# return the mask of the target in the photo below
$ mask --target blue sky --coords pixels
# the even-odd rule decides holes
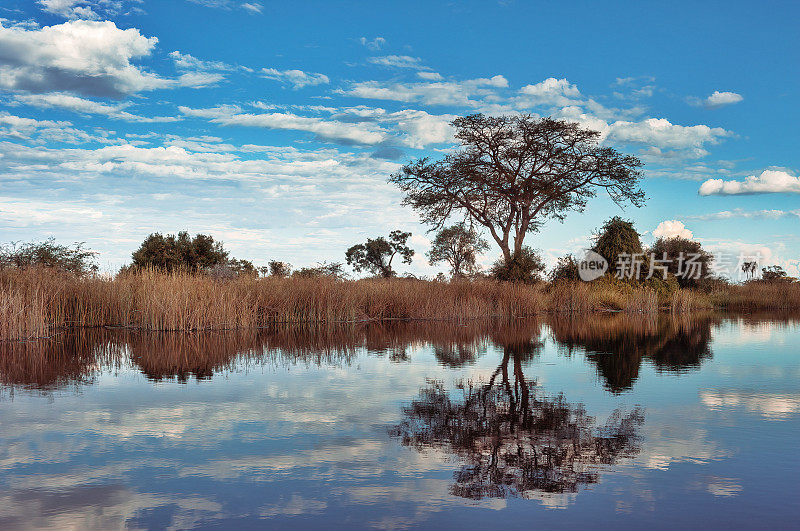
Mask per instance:
[[[479,112],[498,114],[523,112],[578,121],[601,132],[604,143],[638,155],[646,162],[647,207],[622,211],[601,196],[562,223],[552,222],[526,240],[553,262],[556,257],[586,247],[594,230],[615,213],[634,220],[646,243],[656,235],[684,234],[735,261],[742,254],[761,254],[763,263],[778,263],[797,276],[800,253],[799,111],[797,5],[784,3],[707,2],[703,3],[577,2],[331,2],[67,0],[7,1],[0,5],[0,241],[56,238],[62,241],[86,241],[106,269],[118,268],[149,232],[205,232],[223,241],[232,254],[262,264],[277,258],[301,266],[324,260],[342,261],[346,247],[397,228],[412,231],[417,257],[404,271],[433,276],[438,270],[424,261],[431,236],[385,179],[405,161],[422,156],[438,157],[453,147],[449,122],[456,116]],[[498,255],[493,249],[482,261],[489,263]]]

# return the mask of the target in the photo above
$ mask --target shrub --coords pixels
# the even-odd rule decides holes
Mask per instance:
[[[694,288],[700,286],[702,280],[709,277],[710,267],[714,259],[713,255],[704,250],[699,242],[677,237],[671,238],[658,238],[650,250],[650,253],[655,260],[667,260],[667,272],[676,277],[679,285],[683,288],[689,287]]]
[[[32,242],[21,244],[12,243],[0,247],[0,269],[25,269],[35,267],[41,267],[50,268],[80,276],[84,276],[97,271],[98,267],[94,260],[97,253],[84,249],[83,243],[76,243],[71,246],[57,244],[53,237],[41,242]]]
[[[605,222],[598,235],[593,250],[605,258],[609,265],[609,273],[613,274],[618,271],[617,264],[618,258],[622,255],[628,255],[630,256],[643,253],[642,247],[639,235],[631,221],[624,220],[617,215]]]
[[[576,281],[580,280],[578,261],[574,257],[574,256],[570,254],[563,257],[558,258],[557,264],[554,267],[549,276],[549,280],[552,282],[569,281]]]
[[[490,274],[494,279],[502,281],[525,283],[529,284],[541,281],[541,274],[545,269],[544,263],[537,251],[528,247],[523,247],[521,251],[515,254],[507,261],[501,258],[491,268]]]

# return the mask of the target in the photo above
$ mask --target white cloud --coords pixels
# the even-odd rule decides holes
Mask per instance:
[[[327,84],[330,82],[327,75],[318,73],[309,73],[295,69],[279,71],[273,68],[262,68],[263,77],[291,84],[294,89],[323,84]]]
[[[179,118],[166,116],[146,117],[130,113],[124,110],[131,105],[127,103],[110,105],[62,93],[52,93],[48,94],[27,94],[14,96],[15,101],[29,105],[46,108],[62,108],[79,113],[104,115],[111,118],[140,123],[156,123],[177,121]]]
[[[380,50],[387,42],[385,38],[379,36],[369,41],[366,37],[362,37],[358,40],[362,45],[373,51]]]
[[[37,3],[41,8],[45,12],[72,20],[78,19],[95,20],[99,20],[120,14],[123,10],[125,3],[141,4],[141,0],[38,0]]]
[[[243,9],[254,14],[260,14],[263,9],[263,3],[254,1],[248,2],[236,2],[232,0],[188,0],[191,2],[205,7],[222,9],[226,10],[230,10],[236,7]]]
[[[440,81],[444,79],[439,73],[428,71],[417,71],[417,76],[422,79],[430,81]]]
[[[777,209],[765,209],[753,211],[747,211],[739,208],[735,209],[706,214],[685,216],[690,219],[705,220],[724,220],[737,218],[750,219],[778,219],[786,217],[800,217],[800,209],[790,211],[786,211]]]
[[[245,9],[245,10],[255,14],[261,14],[263,10],[263,5],[259,2],[246,2],[241,4],[241,8]]]
[[[178,86],[194,88],[203,88],[214,85],[223,80],[224,76],[221,74],[213,72],[188,72],[180,75],[176,83]]]
[[[716,179],[710,179],[702,183],[699,190],[699,194],[704,196],[713,195],[729,195],[775,193],[800,193],[800,177],[796,177],[785,171],[777,170],[766,170],[757,176],[747,176],[744,181]]]
[[[77,20],[33,30],[19,27],[5,27],[0,21],[0,88],[38,93],[56,91],[68,91],[92,96],[113,97],[170,86],[172,82],[131,64],[131,60],[150,55],[157,42],[157,38],[143,36],[138,29],[133,28],[122,30],[110,21],[100,22]]]
[[[356,124],[325,120],[315,117],[305,117],[290,113],[267,113],[263,114],[239,113],[237,107],[219,107],[207,109],[194,109],[182,106],[178,108],[184,115],[207,118],[214,123],[227,126],[262,127],[272,129],[295,130],[311,132],[324,139],[365,144],[379,144],[388,138],[387,133],[383,130],[371,124]]]
[[[508,80],[500,74],[489,78],[480,78],[458,82],[454,81],[423,83],[393,83],[385,84],[375,81],[358,82],[353,84],[349,90],[341,91],[344,95],[370,99],[389,100],[405,102],[419,102],[431,105],[453,105],[475,107],[480,105],[480,101],[474,98],[485,98],[496,99],[496,93],[495,89],[508,87]]]
[[[539,83],[526,85],[518,91],[526,97],[524,103],[530,106],[544,104],[562,106],[574,104],[576,100],[581,97],[580,90],[566,79],[549,78]]]
[[[39,120],[12,115],[6,112],[0,112],[0,137],[6,137],[19,140],[31,141],[37,144],[43,144],[49,142],[57,142],[73,144],[79,144],[91,142],[106,144],[115,141],[100,133],[96,134],[91,134],[73,127],[71,122],[65,121]]]
[[[186,54],[177,50],[170,53],[169,55],[173,60],[177,68],[183,70],[210,71],[218,70],[219,71],[232,71],[237,69],[237,67],[220,61],[207,61],[196,58],[190,54]]]
[[[716,108],[741,102],[744,98],[739,93],[724,91],[725,92],[715,91],[709,96],[702,100],[698,98],[690,98],[690,103],[704,106],[708,108]]]
[[[389,55],[385,56],[373,57],[368,58],[368,61],[373,64],[390,67],[398,68],[427,69],[427,67],[421,65],[421,59],[417,57],[413,57],[405,55]]]
[[[664,220],[654,229],[652,233],[655,238],[664,238],[668,239],[677,237],[687,239],[692,239],[693,235],[691,231],[687,229],[682,222],[675,220]]]
[[[663,118],[650,118],[639,122],[617,121],[610,124],[605,132],[607,139],[613,142],[640,144],[651,146],[653,155],[664,155],[666,150],[680,150],[686,155],[698,157],[708,155],[705,144],[717,144],[723,137],[732,136],[730,132],[722,128],[714,128],[704,125],[683,126],[674,124]]]

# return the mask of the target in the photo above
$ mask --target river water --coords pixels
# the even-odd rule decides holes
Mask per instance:
[[[212,333],[148,333],[119,330],[86,330],[61,333],[51,340],[0,344],[0,528],[215,528],[220,527],[435,528],[625,527],[792,528],[800,518],[800,320],[785,316],[632,317],[618,314],[510,322],[391,323]]]

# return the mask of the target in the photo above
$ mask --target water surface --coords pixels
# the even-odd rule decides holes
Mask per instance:
[[[788,317],[631,318],[618,314],[588,318],[456,323],[397,323],[198,334],[94,330],[63,333],[51,341],[0,344],[0,528],[34,528],[341,527],[401,528],[406,527],[576,527],[793,527],[800,516],[797,443],[800,432],[800,324]]]

